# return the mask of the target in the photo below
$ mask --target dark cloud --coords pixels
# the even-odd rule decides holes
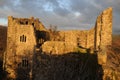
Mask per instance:
[[[71,12],[66,9],[64,9],[62,8],[58,7],[54,9],[54,12],[59,15],[62,16],[66,16]]]
[[[89,29],[94,26],[95,22],[97,17],[102,11],[103,10],[111,6],[112,8],[113,6],[113,31],[114,33],[118,33],[120,31],[119,24],[120,26],[119,20],[120,22],[120,0],[115,0],[117,1],[111,0],[0,0],[0,18],[5,20],[6,19],[7,21],[7,16],[10,15],[17,17],[28,17],[32,16],[40,18],[40,20],[46,25],[44,26],[49,26],[50,24],[57,25],[59,29]]]

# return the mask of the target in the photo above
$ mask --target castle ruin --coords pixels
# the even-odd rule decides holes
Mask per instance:
[[[16,78],[17,73],[16,70],[17,69],[25,68],[27,70],[26,74],[30,74],[28,75],[32,76],[32,69],[34,61],[33,62],[33,57],[36,53],[37,51],[41,51],[42,54],[55,54],[60,55],[78,51],[79,52],[82,50],[84,54],[84,51],[89,51],[89,53],[93,54],[97,54],[98,58],[98,63],[102,65],[103,65],[106,63],[107,55],[107,47],[109,47],[111,45],[112,41],[112,8],[107,8],[109,9],[104,10],[97,18],[95,25],[95,27],[90,30],[79,30],[61,31],[53,31],[45,28],[43,24],[38,20],[40,19],[34,19],[33,17],[29,18],[15,18],[11,16],[8,17],[8,21],[7,38],[7,47],[6,52],[4,55],[4,66],[5,70],[10,74],[8,76],[12,78]]]

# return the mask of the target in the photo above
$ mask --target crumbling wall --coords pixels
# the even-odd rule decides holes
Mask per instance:
[[[51,54],[55,54],[60,55],[69,53],[75,51],[76,46],[75,46],[68,42],[58,41],[49,41],[45,42],[42,46],[42,52],[44,53]]]
[[[95,33],[96,39],[95,38],[96,42],[95,40],[96,47],[95,45],[97,52],[98,50],[98,61],[101,65],[102,64],[106,63],[107,57],[107,52],[106,54],[107,50],[107,49],[112,43],[112,8],[109,8],[105,10],[98,16],[96,23],[95,30],[96,35]]]
[[[85,49],[89,48],[88,43],[88,31],[87,30],[85,31],[73,30],[69,30],[71,31],[58,31],[59,38],[57,38],[58,40],[53,41],[55,40],[45,42],[42,46],[42,51],[46,53],[51,53],[56,54],[54,53],[59,54],[62,54],[71,52],[75,52],[76,50],[76,48],[81,47],[83,47]],[[61,49],[62,47],[62,51]],[[62,46],[59,46],[60,45]],[[57,53],[56,52],[57,50]]]
[[[69,46],[74,46],[75,48],[80,47],[87,49],[93,50],[91,51],[94,52],[98,52],[98,57],[101,65],[102,63],[101,64],[102,60],[104,64],[105,63],[107,58],[106,52],[107,50],[107,46],[111,45],[112,39],[112,8],[107,8],[109,9],[104,10],[97,18],[95,25],[95,27],[90,30],[82,30],[84,31],[76,30],[62,31],[58,31],[59,37],[59,38],[57,37],[55,38],[59,40],[54,40],[57,41],[58,41],[59,44],[59,41],[62,41],[59,39],[60,37],[64,43],[64,44],[68,43],[71,45]],[[52,47],[52,45],[50,41],[44,44],[46,45],[46,46],[51,44]],[[43,51],[47,52],[48,51],[44,51],[46,50],[44,49],[48,47],[44,47],[43,49],[42,47]],[[69,48],[67,52],[71,52],[71,51],[71,47],[70,50]],[[104,54],[104,57],[99,55],[101,52],[103,56]],[[61,46],[64,47],[65,47],[65,45]],[[73,50],[72,52],[74,52],[74,49],[72,49]],[[51,52],[55,53],[54,51]],[[64,51],[61,52],[65,53]],[[57,43],[56,41],[55,43],[57,44]],[[56,46],[55,44],[54,47]]]
[[[110,51],[110,47],[112,44],[112,8],[107,8],[109,9],[104,10],[98,17],[97,19],[95,29],[96,27],[95,31],[96,35],[95,34],[96,38],[95,36],[96,40],[95,38],[96,42],[95,40],[96,46],[95,47],[98,52],[97,54],[98,58],[98,63],[102,65],[103,69],[103,75],[104,73],[103,80],[107,80],[105,79],[110,77],[108,77],[108,69],[106,69],[107,65],[106,66],[107,60],[107,55],[109,55],[109,53],[107,53],[109,48]],[[112,70],[109,70],[109,72],[110,74]],[[113,77],[115,73],[116,74],[115,72],[113,75]]]
[[[71,30],[67,31],[59,31],[59,34],[64,37],[64,41],[69,43],[75,46],[79,46],[79,45],[85,48],[87,48],[87,32],[89,31],[85,30],[86,31],[78,30]],[[78,45],[78,43],[79,43],[79,44]]]
[[[93,27],[92,29],[88,31],[87,36],[87,48],[88,48],[92,50],[94,50],[94,42],[95,38],[94,40],[95,34],[94,36],[95,32],[95,29]]]

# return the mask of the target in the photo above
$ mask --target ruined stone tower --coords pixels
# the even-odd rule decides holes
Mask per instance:
[[[44,26],[40,23],[38,19],[34,19],[32,16],[30,19],[26,18],[15,18],[11,16],[9,16],[8,19],[8,23],[7,40],[7,50],[4,56],[5,58],[4,62],[4,66],[6,70],[9,74],[9,77],[13,78],[17,78],[15,77],[19,74],[16,74],[17,70],[20,68],[28,69],[29,71],[26,73],[29,73],[31,68],[32,66],[32,59],[34,52],[34,48],[36,45],[35,29],[36,30],[40,30],[44,29]]]

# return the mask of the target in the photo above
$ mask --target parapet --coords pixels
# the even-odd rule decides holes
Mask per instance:
[[[29,18],[16,18],[12,16],[8,16],[8,28],[9,26],[14,27],[16,26],[15,25],[32,25],[36,30],[41,30],[39,29],[45,30],[45,26],[40,22],[38,18],[31,17]],[[12,25],[14,25],[15,26],[11,26]]]

